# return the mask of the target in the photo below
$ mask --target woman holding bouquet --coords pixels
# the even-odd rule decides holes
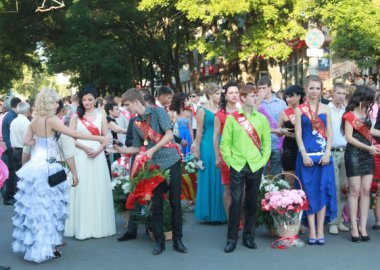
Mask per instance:
[[[104,152],[105,147],[96,142],[85,140],[76,140],[76,145],[78,149],[78,153],[75,157],[75,161],[80,185],[74,190],[70,190],[70,215],[66,222],[65,232],[65,236],[70,236],[82,240],[90,238],[97,238],[109,236],[116,233],[114,209],[110,176],[106,159]],[[87,86],[79,91],[79,105],[77,109],[77,114],[73,116],[70,122],[70,128],[88,134],[101,134],[105,136],[108,130],[108,125],[105,115],[95,108],[95,104],[97,96],[97,90],[91,86]]]
[[[367,232],[367,224],[370,201],[370,190],[374,172],[374,160],[373,155],[380,154],[380,149],[371,144],[373,140],[370,133],[371,124],[370,115],[371,108],[374,102],[375,94],[371,88],[365,85],[360,85],[353,94],[346,108],[346,112],[343,116],[342,128],[345,134],[347,144],[345,154],[345,163],[349,186],[349,192],[348,199],[351,227],[351,240],[356,243],[362,241],[369,241],[370,238]],[[357,225],[357,219],[359,209],[360,221]],[[380,133],[380,131],[374,133]]]
[[[223,194],[224,190],[221,181],[220,171],[215,164],[215,153],[213,145],[214,125],[215,114],[217,111],[221,93],[221,88],[215,83],[205,83],[204,90],[208,99],[208,103],[199,107],[197,114],[197,132],[195,141],[192,147],[195,158],[201,159],[204,163],[204,170],[198,170],[198,179],[196,199],[195,214],[196,220],[210,222],[226,222],[226,214],[223,205]]]
[[[332,127],[330,110],[328,106],[321,103],[320,101],[322,93],[322,81],[320,77],[316,75],[311,75],[307,78],[305,86],[307,101],[299,106],[296,110],[295,115],[295,135],[299,151],[296,163],[296,175],[301,179],[303,187],[309,201],[309,208],[306,212],[309,226],[309,237],[308,242],[311,246],[316,244],[321,245],[325,244],[324,231],[323,227],[326,216],[330,223],[335,217],[337,212],[334,171],[331,153],[332,135]]]
[[[216,157],[216,166],[220,169],[221,175],[221,180],[224,187],[224,206],[226,214],[228,220],[228,214],[231,202],[230,181],[230,171],[228,167],[222,158],[219,145],[221,136],[223,132],[225,122],[228,114],[234,113],[237,109],[237,103],[239,99],[239,86],[234,82],[230,80],[223,88],[219,104],[220,109],[216,112],[214,120],[214,132],[213,139],[214,149]]]

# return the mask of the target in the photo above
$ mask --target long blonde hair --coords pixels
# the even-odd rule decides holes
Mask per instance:
[[[40,91],[36,98],[34,112],[33,110],[33,115],[34,117],[43,116],[50,116],[55,115],[56,111],[56,102],[59,101],[59,97],[57,93],[51,88],[45,88]]]

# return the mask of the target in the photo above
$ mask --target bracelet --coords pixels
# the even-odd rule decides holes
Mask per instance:
[[[305,152],[305,147],[299,147],[299,151],[301,154],[304,150]]]

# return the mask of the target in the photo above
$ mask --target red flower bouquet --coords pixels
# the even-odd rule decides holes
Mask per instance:
[[[135,175],[131,180],[131,191],[126,202],[126,209],[134,209],[134,205],[137,200],[141,204],[145,204],[150,201],[153,196],[153,192],[156,187],[160,184],[165,181],[169,181],[169,170],[163,171],[159,166],[155,165],[148,161],[145,161],[141,166]]]

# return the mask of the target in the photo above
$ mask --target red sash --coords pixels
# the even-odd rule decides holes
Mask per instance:
[[[377,143],[377,141],[370,135],[370,131],[366,125],[361,121],[357,118],[353,112],[349,111],[343,115],[343,120],[348,121],[354,129],[360,133],[369,143],[372,143],[372,141]]]
[[[235,112],[231,114],[239,124],[241,126],[242,126],[249,136],[256,147],[260,150],[261,148],[261,141],[259,136],[258,135],[256,130],[250,122],[246,119],[244,115],[238,113],[240,112],[236,111]]]
[[[311,122],[313,126],[313,129],[320,133],[325,140],[327,139],[327,137],[324,124],[318,115],[310,110],[309,104],[310,103],[306,102],[298,106],[301,111]]]
[[[147,138],[151,139],[153,142],[157,144],[163,137],[164,136],[160,134],[153,130],[149,124],[147,122],[149,121],[140,121],[136,120],[135,122],[134,120],[134,125],[142,131],[144,135],[144,144],[145,145],[140,148],[140,153],[136,155],[131,171],[131,178],[133,178],[134,174],[138,171],[145,162],[149,160],[145,154],[146,149],[146,145],[148,144]],[[182,157],[181,152],[181,151],[178,145],[170,141],[165,145],[162,147],[167,148],[175,148],[177,151],[180,157]]]
[[[295,111],[293,107],[290,107],[286,109],[285,108],[284,112],[287,116],[290,121],[294,126],[295,122]]]
[[[83,124],[92,135],[100,135],[100,132],[97,126],[90,121],[83,117],[81,118],[80,119]]]

